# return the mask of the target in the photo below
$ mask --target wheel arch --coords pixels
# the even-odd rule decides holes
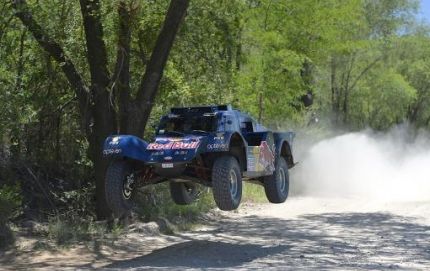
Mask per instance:
[[[286,160],[288,167],[288,168],[292,168],[295,165],[291,147],[288,141],[286,140],[282,140],[284,141],[281,141],[279,150],[278,157],[282,157]]]
[[[246,156],[246,148],[247,144],[246,144],[244,139],[240,133],[236,132],[231,135],[229,142],[229,153],[235,157],[238,161],[242,171],[246,171],[247,164],[246,161],[247,157]]]

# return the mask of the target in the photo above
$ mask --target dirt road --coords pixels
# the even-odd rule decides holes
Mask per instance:
[[[430,202],[385,203],[354,199],[300,198],[291,198],[283,205],[268,205],[242,206],[239,212],[222,213],[220,219],[204,221],[204,226],[190,232],[170,235],[157,234],[156,229],[153,234],[132,231],[121,237],[120,241],[108,246],[104,245],[92,248],[78,248],[62,252],[31,253],[17,257],[15,263],[10,265],[2,265],[3,268],[78,269],[90,269],[103,267],[104,269],[161,270],[199,269],[296,270],[306,269],[323,270],[385,270],[389,269],[414,270],[430,270]]]
[[[393,269],[430,270],[430,203],[371,203],[358,200],[333,200],[309,198],[298,198],[281,205],[265,205],[252,209],[243,210],[238,214],[234,214],[199,230],[189,233],[178,235],[183,241],[133,259],[114,263],[108,266],[112,268],[159,269],[207,268],[222,269],[228,268],[253,270],[268,269],[289,270],[307,269],[322,270]]]

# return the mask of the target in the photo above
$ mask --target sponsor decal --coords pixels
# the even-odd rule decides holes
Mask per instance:
[[[220,133],[217,133],[217,134],[214,138],[215,141],[224,141],[224,134]]]
[[[273,171],[275,169],[274,164],[275,157],[273,152],[271,148],[269,146],[266,141],[262,141],[260,145],[260,150],[259,161],[263,168],[269,171]]]
[[[228,148],[228,145],[224,143],[215,143],[213,144],[208,144],[207,147],[209,150],[216,149],[224,149]]]
[[[103,150],[103,154],[105,155],[118,154],[122,152],[122,150],[120,149],[105,149],[107,150]]]
[[[109,145],[118,145],[119,143],[119,141],[120,137],[113,137],[109,143]]]
[[[215,137],[214,135],[213,142],[215,143],[208,144],[207,147],[208,150],[227,149],[228,148],[228,144],[225,143],[224,133],[217,133]]]
[[[265,171],[274,171],[275,169],[274,163],[275,159],[274,153],[267,143],[266,141],[262,141],[260,146],[251,146],[247,148],[247,164],[249,171],[258,171],[256,172]]]
[[[148,150],[167,150],[172,149],[170,150],[185,149],[195,149],[200,145],[200,141],[198,140],[189,141],[189,142],[182,139],[179,140],[175,139],[170,139],[170,138],[162,141],[158,141],[148,144],[147,149]]]

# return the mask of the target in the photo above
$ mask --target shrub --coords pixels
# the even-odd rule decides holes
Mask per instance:
[[[47,232],[49,239],[53,240],[56,244],[61,246],[65,246],[69,245],[73,243],[85,241],[90,241],[98,239],[102,239],[108,231],[107,223],[103,222],[97,222],[90,217],[85,218],[58,216],[52,216],[49,220]]]
[[[184,220],[192,223],[199,215],[210,210],[215,206],[212,195],[208,189],[201,187],[201,194],[195,202],[189,205],[176,205],[171,199],[168,187],[168,183],[164,183],[156,186],[149,186],[144,189],[142,194],[137,196],[137,205],[136,212],[142,220],[147,221],[156,220],[163,217],[172,220]]]
[[[10,221],[18,216],[22,213],[22,198],[20,192],[20,186],[18,185],[10,186],[12,185],[5,185],[0,188],[0,248],[4,248],[13,244],[14,240],[14,236],[12,231],[8,225]]]

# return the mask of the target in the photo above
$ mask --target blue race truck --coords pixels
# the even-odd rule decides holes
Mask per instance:
[[[106,173],[106,195],[109,206],[116,216],[122,216],[130,210],[135,190],[139,187],[169,181],[172,200],[176,203],[184,205],[192,203],[199,194],[198,185],[212,187],[214,200],[221,210],[233,210],[239,207],[242,194],[242,181],[247,181],[263,185],[269,202],[282,203],[287,199],[289,188],[289,169],[295,165],[291,146],[295,134],[291,132],[273,132],[258,123],[249,115],[225,105],[213,106],[172,108],[169,114],[162,117],[158,126],[154,142],[148,143],[137,137],[129,135],[112,135],[105,140],[103,152],[104,156],[111,161]]]

